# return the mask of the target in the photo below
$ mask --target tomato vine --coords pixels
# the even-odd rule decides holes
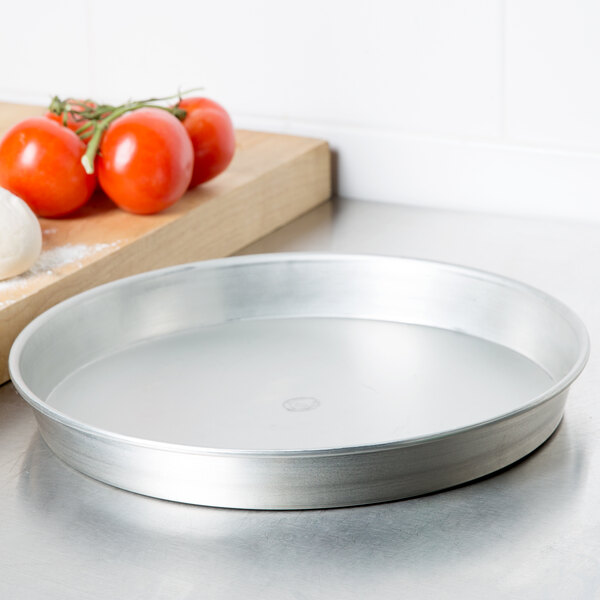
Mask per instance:
[[[60,117],[64,126],[67,126],[68,120],[72,119],[73,123],[81,123],[80,127],[75,129],[75,133],[83,140],[87,142],[87,149],[81,160],[86,173],[93,174],[95,170],[95,159],[104,133],[112,122],[128,112],[150,107],[167,111],[181,121],[185,119],[187,111],[177,106],[165,106],[159,103],[177,99],[181,101],[183,96],[201,88],[197,88],[169,96],[157,98],[149,98],[144,100],[130,101],[121,105],[102,104],[98,105],[91,99],[79,100],[69,98],[62,100],[57,96],[53,97],[47,110]]]

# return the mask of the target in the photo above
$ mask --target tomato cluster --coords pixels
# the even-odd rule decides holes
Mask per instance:
[[[40,217],[60,217],[75,211],[88,201],[97,185],[121,208],[137,214],[153,214],[171,206],[189,189],[210,180],[225,170],[232,160],[235,148],[235,140],[232,122],[224,108],[208,98],[186,98],[173,107],[156,106],[147,101],[115,107],[98,107],[92,101],[63,103],[60,109],[48,112],[45,117],[29,118],[13,126],[0,141],[0,185],[23,199]]]

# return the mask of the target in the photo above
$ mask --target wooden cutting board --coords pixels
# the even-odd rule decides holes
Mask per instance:
[[[325,141],[293,136],[238,130],[236,155],[228,170],[211,182],[190,191],[170,209],[153,216],[136,216],[119,209],[98,192],[85,207],[71,217],[60,219],[40,219],[43,235],[43,254],[31,271],[19,277],[0,282],[0,384],[8,379],[7,358],[12,343],[20,331],[35,317],[62,300],[97,285],[140,272],[186,262],[230,255],[328,199],[331,194],[331,168],[329,147]],[[0,103],[0,135],[18,120],[43,113],[43,108]]]

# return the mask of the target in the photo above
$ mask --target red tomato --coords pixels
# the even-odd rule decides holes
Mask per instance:
[[[29,205],[36,215],[44,217],[56,217],[68,214],[85,204],[90,197],[96,185],[95,175],[87,175],[80,161],[86,147],[74,132],[44,117],[33,117],[25,120],[12,127],[0,141],[0,185],[21,198]]]
[[[151,214],[161,211],[176,202],[188,188],[193,168],[193,148],[185,129],[179,120],[166,111],[156,108],[144,108],[125,114],[114,121],[108,128],[101,142],[97,165],[98,178],[102,189],[120,207],[136,214]]]
[[[217,103],[209,99],[196,97],[183,99],[177,106],[188,111],[183,123],[192,142],[194,150],[194,169],[190,187],[194,187],[215,177],[226,169],[233,157],[235,149],[235,136],[232,121],[225,109]]]
[[[67,121],[66,126],[70,129],[75,132],[90,121],[83,119],[78,119],[71,114],[67,114]],[[45,117],[58,123],[63,126],[63,116],[50,111],[45,114]],[[73,110],[80,113],[83,109],[79,106],[73,105]],[[95,108],[96,104],[92,102],[85,102],[86,105],[91,108]],[[88,140],[84,140],[85,144]]]

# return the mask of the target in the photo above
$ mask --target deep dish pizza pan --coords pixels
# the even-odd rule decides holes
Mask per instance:
[[[568,388],[585,366],[590,346],[584,325],[570,309],[545,293],[512,280],[468,268],[407,258],[318,254],[279,254],[230,258],[172,267],[113,282],[76,296],[52,308],[29,324],[14,343],[9,360],[12,379],[21,396],[33,407],[43,439],[62,461],[98,480],[145,495],[189,503],[227,507],[273,509],[320,508],[389,501],[443,489],[489,474],[527,455],[550,436],[562,418]]]

